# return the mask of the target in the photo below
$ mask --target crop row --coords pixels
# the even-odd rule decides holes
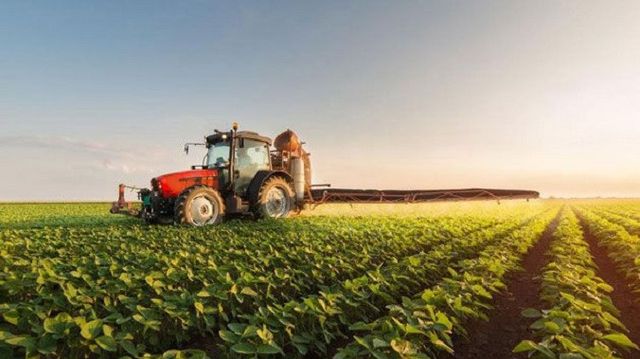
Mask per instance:
[[[548,255],[550,260],[543,270],[541,300],[549,306],[542,308],[529,308],[522,312],[524,316],[535,319],[531,326],[535,340],[523,340],[514,348],[514,352],[527,352],[531,358],[581,357],[589,359],[604,358],[612,358],[631,348],[638,349],[625,334],[626,329],[619,319],[620,315],[608,295],[613,288],[596,275],[596,268],[576,216],[571,210],[565,209],[562,214],[560,221],[553,235],[553,239]]]
[[[119,257],[115,265],[125,264],[132,270],[152,273],[185,268],[189,269],[186,273],[193,290],[203,288],[189,278],[198,275],[197,271],[216,269],[229,273],[233,278],[248,274],[256,276],[272,272],[283,279],[291,288],[281,291],[282,295],[307,290],[314,290],[318,287],[401,256],[422,250],[451,236],[460,236],[482,225],[490,225],[495,222],[470,218],[442,218],[437,220],[426,220],[421,223],[403,223],[408,226],[403,229],[402,224],[367,222],[359,228],[355,224],[346,230],[328,229],[333,226],[331,221],[325,226],[303,224],[297,228],[285,230],[278,224],[262,224],[267,228],[257,231],[253,228],[240,225],[216,231],[214,238],[206,238],[206,232],[180,231],[165,229],[161,232],[145,228],[132,228],[125,231],[96,231],[60,229],[45,232],[39,231],[17,233],[18,237],[24,239],[6,243],[4,255],[31,258],[56,258],[62,262],[61,272],[70,272],[76,261],[78,256],[84,256],[88,250],[106,258]],[[153,273],[154,277],[163,277],[157,273]],[[19,260],[7,261],[16,264]],[[14,238],[10,232],[6,237]],[[86,267],[85,262],[78,267]]]
[[[614,210],[608,209],[601,210],[598,208],[592,210],[594,213],[610,222],[621,226],[628,232],[633,235],[640,235],[640,222],[630,217],[625,213],[620,213]]]
[[[251,316],[246,317],[244,322],[229,324],[229,330],[220,331],[221,338],[226,341],[232,353],[253,355],[266,345],[289,357],[302,356],[311,353],[317,356],[327,356],[336,345],[352,338],[355,332],[362,329],[357,323],[374,321],[386,312],[385,306],[402,304],[401,298],[414,295],[423,289],[438,284],[445,276],[453,274],[461,278],[469,278],[468,274],[460,274],[487,258],[485,253],[505,247],[508,242],[520,247],[520,242],[514,242],[544,226],[550,212],[546,214],[527,220],[524,226],[487,230],[465,238],[457,238],[428,253],[408,258],[399,264],[371,272],[360,278],[346,282],[315,295],[281,305],[275,305],[262,308]],[[254,333],[258,330],[268,334],[263,337]]]
[[[58,203],[54,204],[48,203],[0,203],[0,229],[5,228],[20,229],[68,226],[81,227],[92,227],[110,225],[116,225],[123,226],[135,224],[139,221],[133,217],[119,216],[115,216],[109,213],[110,204],[100,203]]]
[[[506,273],[517,268],[522,257],[540,237],[556,214],[557,210],[551,210],[537,217],[526,226],[513,231],[482,250],[477,257],[463,260],[454,268],[448,268],[448,274],[433,286],[429,286],[410,297],[403,297],[402,302],[388,307],[385,315],[373,321],[357,323],[350,327],[357,333],[352,342],[340,349],[335,357],[342,358],[372,357],[379,358],[429,358],[444,353],[454,354],[452,335],[466,335],[464,326],[470,319],[487,319],[486,313],[490,307],[492,294],[504,288],[503,278]]]
[[[2,242],[0,264],[0,313],[3,319],[0,323],[0,350],[74,357],[109,352],[138,356],[145,352],[160,352],[198,336],[213,335],[227,323],[267,305],[297,298],[340,281],[347,281],[383,264],[404,263],[402,257],[439,247],[455,238],[464,238],[503,222],[508,226],[517,225],[516,214],[511,214],[503,220],[479,216],[445,217],[422,219],[367,219],[343,221],[332,219],[295,220],[283,222],[231,223],[216,230],[140,227],[91,229],[85,228],[55,228],[44,230],[5,230],[0,232]]]
[[[608,253],[609,258],[614,262],[617,269],[620,273],[623,273],[636,294],[640,294],[640,237],[632,235],[622,226],[607,220],[585,207],[580,207],[577,210],[580,217],[584,218],[588,231],[596,237],[599,245],[605,247]]]
[[[602,209],[607,210],[613,213],[627,217],[636,221],[640,221],[640,205],[637,201],[629,202],[621,202],[617,201],[612,203],[605,203],[598,205],[594,204],[590,204],[588,208],[598,209]]]

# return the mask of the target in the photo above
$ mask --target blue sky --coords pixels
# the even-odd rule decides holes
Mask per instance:
[[[340,186],[390,188],[512,187],[539,189],[546,195],[575,196],[611,195],[640,197],[640,60],[640,2],[550,1],[427,1],[219,2],[197,1],[3,1],[0,5],[0,165],[8,175],[0,177],[0,200],[44,200],[111,199],[119,182],[145,186],[154,175],[186,168],[201,161],[201,152],[187,156],[181,151],[182,143],[196,140],[237,120],[241,127],[272,136],[287,128],[296,129],[312,153],[315,180]]]

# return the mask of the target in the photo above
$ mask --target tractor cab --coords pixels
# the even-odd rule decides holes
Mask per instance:
[[[219,188],[232,191],[241,198],[245,196],[251,182],[258,172],[272,170],[270,152],[271,140],[267,137],[261,136],[254,132],[246,131],[233,131],[229,132],[218,132],[206,138],[207,154],[205,160],[207,169],[218,169]]]

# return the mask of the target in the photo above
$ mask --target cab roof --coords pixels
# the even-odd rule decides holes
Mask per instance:
[[[244,138],[258,141],[267,143],[269,146],[273,143],[269,137],[262,136],[255,132],[249,131],[238,131],[237,133],[236,131],[236,136],[240,138]]]
[[[272,142],[270,138],[262,136],[255,132],[249,131],[236,131],[236,138],[243,138],[247,139],[254,140],[266,143],[271,147]],[[227,139],[231,137],[232,132],[217,132],[213,134],[206,137],[206,141],[208,145],[211,145],[220,142]]]

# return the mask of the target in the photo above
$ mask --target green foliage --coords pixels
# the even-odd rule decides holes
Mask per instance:
[[[251,355],[303,355],[310,352],[326,353],[328,344],[351,333],[350,325],[375,319],[386,305],[396,304],[461,268],[483,248],[500,242],[530,214],[531,206],[419,218],[382,217],[378,218],[299,218],[283,221],[232,221],[214,228],[181,228],[142,225],[122,217],[105,215],[108,205],[70,205],[0,205],[0,356],[28,356],[47,355],[60,357],[123,356],[203,357],[212,348],[222,356]],[[376,342],[372,345],[410,351],[411,347],[402,341]],[[486,297],[490,295],[479,282],[472,282],[475,295]],[[439,316],[437,325],[445,330],[451,325],[446,317]],[[433,337],[433,345],[448,345]],[[87,212],[86,217],[77,217],[83,211]]]
[[[64,226],[69,227],[88,226],[129,225],[135,224],[137,219],[130,217],[110,215],[109,210],[112,204],[101,203],[0,203],[0,229],[10,228],[15,229],[41,228],[48,227],[48,228]]]
[[[513,349],[513,353],[526,352],[533,358],[613,358],[619,356],[623,350],[639,348],[623,333],[627,330],[618,318],[619,314],[608,295],[613,289],[596,275],[596,269],[576,216],[572,211],[567,209],[563,211],[561,219],[553,235],[554,239],[549,250],[550,262],[546,266],[542,275],[543,284],[541,297],[549,306],[544,309],[527,309],[521,314],[528,318],[537,319],[531,325],[536,341],[524,340]]]
[[[582,206],[578,209],[579,214],[585,218],[589,231],[596,236],[599,244],[605,247],[611,259],[613,260],[620,272],[624,274],[636,293],[640,293],[640,236],[640,214],[628,207],[621,209],[619,205],[607,206],[592,206],[588,207]],[[615,214],[620,212],[626,212],[627,216]]]
[[[477,257],[466,258],[449,267],[448,274],[432,286],[409,298],[403,298],[401,305],[388,305],[386,314],[367,324],[359,324],[356,329],[364,335],[354,337],[354,341],[338,351],[335,358],[373,357],[380,358],[429,358],[438,356],[443,353],[454,354],[452,334],[465,335],[464,324],[471,319],[487,319],[486,314],[493,294],[504,287],[502,280],[506,272],[516,269],[521,258],[541,235],[557,211],[553,210],[535,217],[523,226],[509,232],[505,235],[494,233],[490,242],[486,244]],[[469,248],[465,245],[460,245],[457,250]]]

